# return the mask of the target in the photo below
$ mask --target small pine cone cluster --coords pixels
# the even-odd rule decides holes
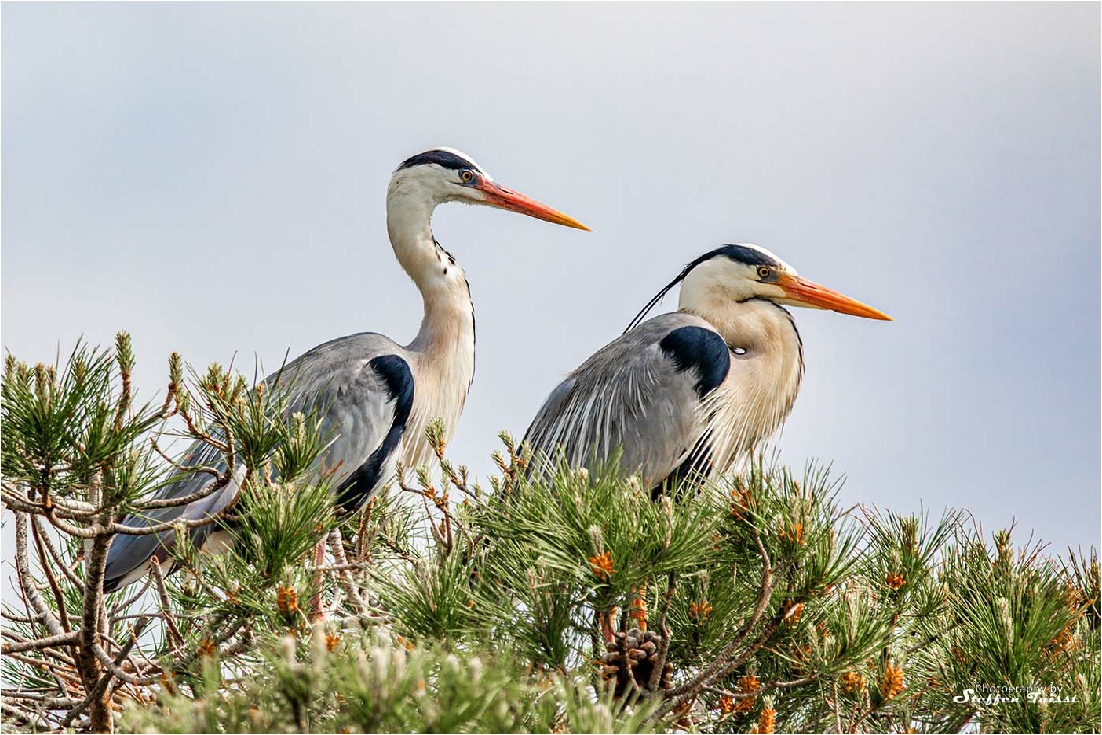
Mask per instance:
[[[602,670],[602,677],[606,682],[615,682],[615,695],[619,697],[631,689],[630,681],[643,690],[648,690],[651,677],[658,662],[658,649],[662,636],[654,630],[643,632],[638,628],[633,628],[627,631],[617,631],[612,641],[606,644],[607,653],[601,658]],[[671,685],[672,664],[665,663],[659,683],[660,689],[668,689]]]

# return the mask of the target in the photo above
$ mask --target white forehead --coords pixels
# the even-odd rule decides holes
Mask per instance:
[[[755,244],[749,243],[740,243],[739,245],[744,248],[754,250],[760,253],[767,258],[771,259],[779,264],[781,270],[792,275],[796,275],[796,270],[790,265],[770,250]]]
[[[481,166],[469,155],[455,148],[444,146],[433,149],[435,150],[452,154],[469,162],[471,167],[475,169],[487,178],[493,179],[486,170]]]

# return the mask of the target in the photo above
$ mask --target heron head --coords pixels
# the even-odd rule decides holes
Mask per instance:
[[[392,189],[403,188],[422,196],[433,205],[449,202],[459,202],[493,207],[516,212],[549,222],[588,231],[588,227],[574,219],[533,199],[499,184],[469,156],[452,148],[436,148],[416,155],[403,162],[395,171],[391,185]]]
[[[841,313],[879,320],[892,320],[889,316],[878,310],[799,276],[793,268],[765,248],[750,244],[728,244],[704,254],[687,265],[676,277],[645,305],[628,326],[627,332],[636,327],[668,292],[681,283],[679,310],[700,314],[724,313],[732,304],[758,299],[770,301],[780,305],[827,309]]]
[[[767,249],[751,244],[730,244],[711,251],[690,264],[683,273],[682,301],[700,299],[738,301],[765,299],[781,305],[825,309],[845,314],[880,320],[892,320],[889,316],[878,310],[799,276],[793,268]]]

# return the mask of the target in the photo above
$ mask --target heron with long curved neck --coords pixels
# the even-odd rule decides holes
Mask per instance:
[[[437,205],[455,202],[496,207],[573,228],[588,230],[581,222],[501,185],[467,155],[452,149],[438,147],[404,160],[391,177],[386,200],[388,233],[396,258],[423,296],[424,316],[414,341],[403,347],[382,334],[364,332],[321,344],[288,364],[281,372],[292,378],[291,410],[322,409],[322,428],[334,439],[316,466],[335,472],[331,479],[337,489],[337,506],[346,513],[358,509],[390,479],[397,461],[408,467],[423,466],[434,457],[423,431],[432,419],[442,419],[446,438],[452,435],[465,403],[475,366],[475,317],[468,283],[461,265],[433,237],[430,220]],[[163,562],[175,542],[173,530],[155,534],[116,536],[108,552],[104,589],[111,591],[141,578],[154,555]],[[179,520],[192,521],[218,515],[233,503],[241,489],[232,481],[225,487],[188,505],[151,511],[126,520],[124,524],[140,528]],[[196,473],[161,489],[156,499],[183,498],[201,492],[212,480],[209,475]],[[220,458],[214,449],[197,443],[187,454],[186,463],[193,466],[217,464]],[[190,530],[193,542],[200,547],[212,535],[212,523]]]
[[[570,467],[600,468],[619,452],[620,471],[637,477],[656,494],[670,481],[719,477],[777,431],[792,409],[804,371],[803,344],[788,306],[819,308],[871,319],[890,320],[887,314],[800,277],[792,267],[762,247],[737,243],[712,250],[690,263],[640,311],[623,335],[594,354],[552,391],[526,433],[525,440],[545,460],[565,461]],[[680,283],[679,311],[643,321],[652,308]]]

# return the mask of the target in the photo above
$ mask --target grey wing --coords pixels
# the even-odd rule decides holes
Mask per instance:
[[[551,393],[524,436],[536,454],[551,460],[564,459],[570,467],[596,468],[607,461],[619,449],[621,471],[638,475],[646,487],[655,487],[685,462],[705,432],[699,409],[702,399],[725,379],[730,366],[730,352],[720,336],[706,321],[687,314],[667,314],[647,321],[595,353]]]
[[[345,510],[354,510],[364,503],[387,478],[412,406],[414,383],[403,349],[384,336],[368,333],[347,337],[316,347],[268,378],[267,383],[288,382],[292,385],[288,412],[319,410],[321,417],[321,431],[333,440],[316,462],[312,472],[332,471],[338,504]],[[110,591],[140,578],[153,555],[163,562],[176,539],[173,530],[156,534],[116,536],[108,552],[105,589]],[[142,527],[179,520],[193,521],[221,513],[237,499],[244,468],[238,467],[231,481],[225,487],[204,498],[182,506],[153,510],[125,519],[125,525]],[[193,473],[162,488],[152,496],[156,499],[178,499],[197,493],[214,481],[209,473]],[[222,472],[226,468],[220,452],[196,441],[181,462],[188,467],[211,466]],[[213,523],[190,530],[191,541],[200,547],[214,530]]]
[[[155,556],[161,563],[167,559],[168,551],[176,542],[173,530],[158,534],[136,535],[117,535],[109,547],[105,570],[104,591],[111,592],[142,576],[150,559]],[[168,522],[195,520],[220,513],[237,497],[239,476],[235,475],[226,486],[202,499],[185,505],[146,511],[139,516],[130,516],[123,520],[124,525],[135,527],[146,527]],[[158,490],[151,498],[157,500],[171,500],[196,494],[214,482],[214,478],[206,472],[194,472]],[[208,445],[196,442],[186,452],[181,464],[187,467],[212,467],[221,472],[226,468],[221,453]],[[192,530],[192,535],[200,545],[211,531],[210,525]]]

